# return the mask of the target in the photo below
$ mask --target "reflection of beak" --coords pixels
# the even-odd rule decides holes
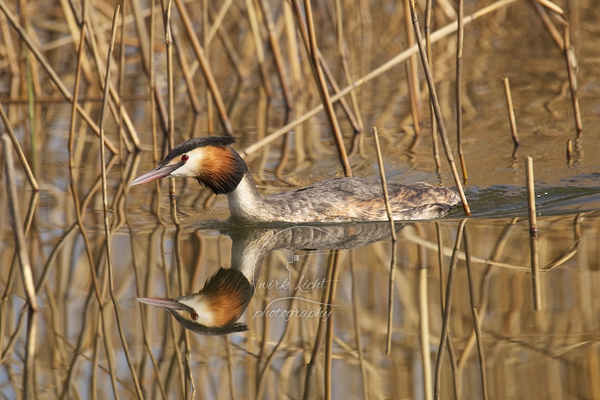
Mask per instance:
[[[189,307],[183,304],[176,300],[165,298],[137,298],[137,300],[143,303],[154,306],[162,308],[169,310],[183,310],[181,311],[189,310]]]
[[[165,177],[171,174],[175,170],[181,166],[180,164],[173,164],[175,165],[164,166],[160,166],[140,176],[128,184],[131,186],[149,182],[157,179]]]

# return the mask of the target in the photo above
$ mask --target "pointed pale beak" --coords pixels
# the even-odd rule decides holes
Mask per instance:
[[[189,310],[189,307],[181,303],[176,300],[165,298],[137,298],[138,301],[146,304],[170,310],[183,310],[181,311]]]
[[[166,166],[160,166],[140,176],[128,184],[131,186],[145,183],[161,178],[168,176],[174,171],[182,165],[177,164]]]

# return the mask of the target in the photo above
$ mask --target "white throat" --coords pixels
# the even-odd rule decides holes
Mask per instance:
[[[253,179],[249,173],[246,173],[235,190],[227,194],[230,213],[233,218],[254,219],[259,219],[258,216],[265,213],[265,203],[263,198],[258,191]]]

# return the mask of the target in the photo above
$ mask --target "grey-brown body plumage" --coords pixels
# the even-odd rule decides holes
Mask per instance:
[[[335,178],[316,182],[308,186],[263,197],[256,190],[251,177],[247,172],[242,181],[248,181],[246,185],[240,184],[236,190],[242,190],[241,193],[229,194],[230,210],[233,202],[232,216],[249,219],[294,222],[361,220],[388,220],[380,181],[358,177],[346,178]],[[444,215],[451,207],[460,203],[460,198],[454,190],[447,188],[437,188],[425,183],[406,185],[395,183],[388,183],[388,192],[394,220],[408,220],[437,218]],[[235,205],[242,202],[247,203],[246,207]]]

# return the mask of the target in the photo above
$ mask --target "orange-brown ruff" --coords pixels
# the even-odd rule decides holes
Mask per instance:
[[[175,147],[157,168],[135,179],[129,185],[136,185],[164,177],[191,177],[197,179],[201,184],[217,194],[227,194],[232,218],[255,221],[279,221],[296,223],[324,221],[332,222],[354,220],[384,221],[388,219],[385,207],[380,181],[366,178],[334,178],[316,182],[308,186],[263,197],[257,190],[254,180],[245,163],[236,151],[230,146],[237,139],[225,137],[204,137],[191,139]],[[437,218],[447,213],[450,208],[461,203],[458,194],[452,189],[443,187],[439,188],[423,183],[408,185],[396,183],[388,183],[388,189],[394,220],[409,220]]]

